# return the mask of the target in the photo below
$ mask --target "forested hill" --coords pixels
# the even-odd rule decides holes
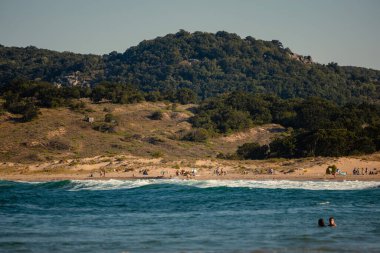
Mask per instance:
[[[313,62],[310,56],[301,56],[284,47],[278,40],[266,41],[256,39],[252,37],[241,38],[235,34],[225,32],[209,33],[198,32],[190,33],[182,30],[175,34],[171,34],[151,40],[143,41],[136,46],[128,49],[123,53],[112,52],[104,56],[74,54],[66,52],[61,53],[32,47],[22,48],[6,47],[0,46],[0,79],[1,85],[6,85],[14,79],[21,78],[32,80],[41,80],[58,83],[65,85],[70,84],[94,84],[103,81],[131,84],[144,91],[158,90],[163,91],[170,91],[180,88],[190,88],[203,98],[234,90],[265,93],[274,93],[283,98],[319,96],[340,103],[345,103],[351,101],[372,101],[380,99],[380,71],[356,67],[341,67],[334,63],[323,65]]]
[[[104,66],[102,57],[97,55],[88,55],[76,54],[69,52],[59,52],[43,49],[39,49],[33,46],[25,47],[27,48],[11,47],[5,47],[0,44],[0,85],[8,85],[12,80],[19,79],[54,82],[66,84],[70,84],[70,78],[77,79],[79,83],[88,82],[94,83],[103,78]]]

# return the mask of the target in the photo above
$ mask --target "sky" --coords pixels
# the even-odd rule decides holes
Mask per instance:
[[[0,44],[7,46],[19,46],[23,47],[31,45],[52,50],[82,53],[105,54],[112,51],[123,52],[128,48],[136,45],[143,40],[151,39],[184,29],[190,32],[199,31],[210,32],[225,31],[237,34],[242,37],[251,36],[257,39],[270,40],[276,39],[281,41],[285,47],[289,47],[295,53],[312,56],[313,60],[320,63],[336,62],[340,65],[348,65],[380,69],[380,0],[211,0],[16,0],[0,0]]]

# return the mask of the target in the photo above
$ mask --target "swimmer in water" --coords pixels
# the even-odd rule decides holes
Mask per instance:
[[[321,227],[325,227],[325,224],[323,219],[321,217],[318,221],[318,226]]]
[[[328,226],[332,227],[336,227],[336,223],[335,222],[334,217],[330,217],[329,220],[329,225]]]

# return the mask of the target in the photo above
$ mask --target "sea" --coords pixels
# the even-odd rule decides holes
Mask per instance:
[[[191,180],[169,179],[114,180],[72,180],[45,182],[0,181],[0,252],[190,252],[345,252],[380,252],[380,182],[341,181],[298,181],[276,180],[257,181],[233,180]],[[317,227],[318,219],[322,218],[327,222],[332,215],[335,219],[337,227]]]

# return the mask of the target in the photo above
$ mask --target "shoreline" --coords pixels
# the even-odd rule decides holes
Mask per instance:
[[[356,181],[361,181],[366,182],[371,181],[376,182],[380,182],[380,175],[349,176],[338,176],[334,178],[330,176],[323,177],[319,176],[294,176],[272,175],[265,175],[253,176],[239,177],[235,175],[229,176],[195,176],[187,178],[182,176],[178,177],[147,176],[146,177],[142,176],[135,177],[127,176],[122,176],[90,177],[83,175],[70,176],[64,175],[27,175],[23,176],[17,175],[10,175],[8,176],[0,176],[0,181],[11,181],[18,182],[16,181],[31,182],[49,182],[69,180],[82,180],[86,181],[91,180],[99,181],[118,180],[123,181],[146,180],[193,180],[204,181],[208,180],[225,181],[295,181],[326,181],[333,182]]]
[[[252,160],[237,161],[233,160],[207,159],[189,160],[185,159],[175,160],[166,160],[162,158],[147,158],[129,155],[113,156],[114,157],[100,156],[87,158],[60,160],[30,164],[4,162],[0,164],[0,180],[19,181],[48,181],[71,180],[110,180],[167,179],[171,178],[201,180],[281,180],[304,181],[380,181],[380,153],[372,156],[328,158],[321,157],[306,159],[297,159],[270,161]],[[334,164],[342,173],[335,176],[326,174],[326,168]],[[359,175],[354,175],[353,169],[359,170]]]

